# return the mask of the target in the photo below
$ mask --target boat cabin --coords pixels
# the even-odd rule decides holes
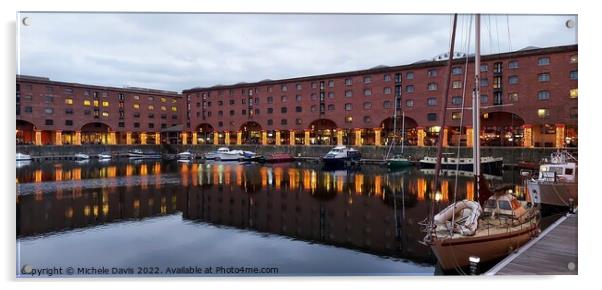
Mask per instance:
[[[576,163],[570,162],[568,163],[562,163],[558,164],[554,163],[548,164],[544,164],[540,166],[539,175],[539,180],[549,182],[575,182],[576,174]]]

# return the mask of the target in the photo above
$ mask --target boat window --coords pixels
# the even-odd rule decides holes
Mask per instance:
[[[573,169],[571,168],[565,168],[565,175],[573,175]]]
[[[496,208],[496,200],[492,199],[488,199],[490,200],[487,200],[485,207],[488,208]]]
[[[506,200],[500,200],[499,199],[498,204],[499,209],[504,210],[511,210],[512,208],[510,204],[511,203]]]

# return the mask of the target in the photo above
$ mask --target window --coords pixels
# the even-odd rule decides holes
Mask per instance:
[[[273,102],[273,97],[271,96],[270,95],[267,99],[267,103],[270,104],[274,103]]]
[[[104,107],[108,107],[109,106],[109,102],[107,101],[102,101],[102,106]]]
[[[44,112],[47,114],[53,114],[54,111],[53,108],[45,108]]]
[[[281,125],[287,125],[287,119],[281,119]]]
[[[488,80],[487,78],[484,78],[480,79],[480,86],[483,87],[487,87],[489,85]]]
[[[312,105],[310,109],[312,113],[313,112],[316,112],[317,110],[317,106],[316,105]]]
[[[159,108],[163,111],[166,111],[166,106],[162,106]]]
[[[577,63],[578,61],[578,56],[576,55],[571,55],[570,58],[569,62],[573,64],[573,63]]]
[[[335,105],[333,104],[329,104],[327,108],[328,108],[328,111],[334,111],[335,109]]]
[[[224,102],[220,100],[219,102],[218,100],[218,106],[223,106]]]
[[[406,75],[406,79],[409,80],[413,80],[414,78],[414,72],[407,72]]]
[[[511,69],[515,69],[519,68],[519,64],[518,61],[510,61],[508,65],[508,68]]]
[[[414,105],[414,101],[410,99],[411,100],[406,100],[406,107],[413,107]]]
[[[576,107],[572,107],[571,109],[570,107],[570,111],[569,114],[571,119],[578,119],[578,108]]]
[[[509,96],[509,100],[512,102],[518,102],[519,94],[515,92],[513,93],[511,93],[507,96]]]
[[[372,94],[371,89],[364,89],[364,96],[371,96]]]
[[[352,116],[346,116],[345,119],[345,123],[352,123],[353,119]]]
[[[346,90],[345,93],[345,97],[352,97],[352,95],[353,95],[351,90]]]
[[[71,98],[66,98],[65,101],[66,104],[71,105],[73,104],[73,99]]]
[[[165,103],[163,102],[166,102],[167,99],[165,97],[161,97],[160,101],[161,99],[161,102]]]
[[[502,105],[503,103],[502,96],[502,92],[500,91],[496,91],[498,92],[494,92],[493,99],[493,104],[496,105]]]
[[[99,101],[98,100],[94,100],[93,103],[94,107],[98,107],[99,105]]]
[[[219,121],[218,123],[218,127],[223,127],[223,121]],[[270,121],[272,120],[268,120],[268,124]]]
[[[549,65],[550,63],[550,58],[548,57],[541,57],[539,58],[538,59],[538,65]]]
[[[330,88],[333,88],[335,83],[334,80],[329,80],[328,85]]]
[[[235,115],[235,111],[234,110],[230,110],[229,113],[230,117],[231,116]]]
[[[363,108],[367,110],[370,110],[372,107],[372,103],[370,102],[364,102],[363,104]]]
[[[461,75],[463,71],[462,67],[453,67],[452,70],[452,75]]]
[[[247,113],[246,109],[242,109],[241,111],[241,115],[243,115],[243,116],[247,114]]]
[[[351,78],[347,78],[346,80],[345,78],[345,85],[348,86],[352,85],[352,80]]]
[[[364,116],[363,121],[364,119],[364,123],[371,123],[371,117],[369,116]]]
[[[452,88],[457,89],[463,88],[462,87],[462,81],[453,81],[452,86]]]
[[[334,98],[335,94],[334,92],[329,92],[328,95],[329,98]]]
[[[430,106],[436,106],[437,104],[437,99],[434,97],[429,97],[431,98],[427,98],[427,105]]]
[[[539,91],[537,95],[539,101],[540,100],[546,100],[550,99],[550,92],[548,91]]]
[[[430,77],[436,77],[438,72],[436,69],[431,69],[427,71],[427,76]]]
[[[436,83],[429,83],[427,86],[427,90],[432,91],[433,91],[437,90],[438,86]]]
[[[363,79],[364,84],[368,84],[371,83],[371,76],[365,76]]]
[[[273,108],[267,108],[267,113],[269,114],[273,114]]]
[[[502,88],[502,77],[500,76],[495,76],[493,79],[493,87],[494,89],[498,89]],[[512,80],[512,77],[508,78],[511,80]]]
[[[412,93],[416,90],[415,89],[414,85],[410,85],[406,86],[406,92],[408,93]]]
[[[32,95],[24,95],[23,98],[24,100],[28,101],[32,101]]]
[[[384,101],[383,104],[383,108],[387,109],[392,107],[392,105],[391,101]]]
[[[135,99],[133,100],[138,100],[141,98],[137,95],[136,94],[133,98]]]
[[[26,106],[24,109],[25,113],[32,113],[32,107],[30,106]]]
[[[134,118],[140,118],[140,113],[139,112],[135,112],[133,115]]]
[[[150,119],[154,119],[154,114],[150,113],[152,114],[148,114],[148,118]]]
[[[152,128],[150,129],[154,128],[154,123],[148,123],[148,128]]]
[[[480,98],[481,104],[487,104],[488,102],[488,96],[486,95],[481,95]]]
[[[549,117],[549,109],[544,109],[542,108],[537,110],[537,114],[539,118],[545,118]]]
[[[154,101],[154,97],[153,96],[149,96],[148,99],[148,101],[152,101],[150,102]]]
[[[282,92],[286,92],[287,90],[287,85],[281,85],[281,90]]]
[[[140,123],[139,122],[135,122],[134,125],[135,128],[139,128],[140,127]]]
[[[123,127],[121,128],[125,127],[125,122],[119,122],[118,125],[118,127]]]
[[[302,123],[302,119],[297,118],[295,121],[296,126],[297,125],[301,125]]]
[[[53,103],[54,97],[52,96],[45,96],[45,102],[48,103]]]
[[[281,113],[287,113],[287,107],[281,107]]]
[[[102,116],[104,117],[108,117],[109,115],[109,113],[107,112],[102,112]]]
[[[53,125],[53,120],[51,119],[46,119],[45,121],[45,125]]]
[[[488,65],[486,64],[481,64],[480,67],[480,72],[487,72],[488,70]]]
[[[503,64],[501,62],[498,62],[494,63],[494,71],[492,71],[496,74],[502,73]]]
[[[234,99],[230,99],[229,102],[230,105],[234,105],[235,104],[235,100]]]
[[[148,110],[154,110],[154,105],[149,105],[148,108]],[[197,103],[197,107],[199,107],[200,103]]]
[[[314,89],[318,88],[317,87],[317,83],[316,82],[312,82],[311,84],[311,88]]]
[[[287,97],[288,96],[284,95],[282,96],[281,97],[281,102],[286,102],[287,101]]]
[[[300,102],[302,99],[301,95],[296,95],[295,99],[296,99],[297,102]]]
[[[570,98],[572,98],[573,99],[578,97],[578,89],[571,89],[570,92]]]
[[[427,120],[430,121],[436,121],[437,119],[437,114],[435,113],[428,113],[427,116]]]
[[[541,82],[549,82],[550,80],[550,74],[548,73],[542,73],[538,75],[538,81]]]
[[[302,90],[302,85],[300,84],[296,84],[296,89],[298,90]]]
[[[385,82],[387,82],[391,81],[391,76],[389,74],[385,74],[383,77]]]
[[[451,115],[452,120],[457,120],[461,119],[461,112],[452,112],[452,117]]]
[[[385,95],[386,94],[390,94],[392,93],[392,89],[389,87],[385,87],[383,91]]]
[[[570,73],[570,79],[573,80],[577,80],[578,78],[578,71],[576,70],[572,71]]]
[[[453,96],[452,99],[452,104],[457,105],[461,105],[462,103],[462,97],[460,96]]]
[[[134,103],[133,106],[134,109],[139,109],[140,107],[141,106],[137,103]]]
[[[314,93],[313,92],[310,96],[311,100],[317,100],[317,95]]]
[[[345,106],[345,110],[347,111],[351,111],[352,109],[352,104],[350,103],[346,103]]]

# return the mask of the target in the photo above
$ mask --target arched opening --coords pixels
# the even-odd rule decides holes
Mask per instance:
[[[25,121],[21,120],[17,120],[16,123],[16,144],[30,145],[35,143],[35,127],[32,123]]]
[[[81,131],[81,144],[109,144],[109,137],[110,127],[104,123],[96,122],[92,122],[94,123],[89,123],[82,126]]]
[[[240,130],[242,133],[242,143],[245,144],[260,144],[261,142],[261,132],[262,128],[260,124],[256,122],[252,121],[248,121],[248,122],[243,123],[240,128]]]
[[[196,127],[197,137],[197,143],[200,144],[213,144],[213,141],[214,127],[207,123],[201,123]]]
[[[396,119],[392,117],[387,118],[381,122],[382,133],[381,133],[383,145],[390,145],[393,141],[397,144],[401,144],[402,136],[404,136],[404,144],[406,145],[415,146],[417,143],[417,132],[416,128],[418,127],[417,122],[413,119],[407,116],[403,118],[398,115]]]
[[[507,112],[488,112],[481,115],[481,141],[483,146],[522,146],[523,138],[523,130],[524,120],[519,116],[515,114]]]
[[[337,126],[335,122],[331,120],[327,119],[317,119],[310,123],[309,127],[310,131],[310,143],[313,145],[333,145],[337,144],[337,139],[336,132]]]

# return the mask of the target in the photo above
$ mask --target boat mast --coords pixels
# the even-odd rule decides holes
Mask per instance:
[[[446,125],[446,115],[448,99],[448,94],[451,81],[451,74],[453,59],[455,42],[456,30],[457,18],[457,14],[454,14],[452,27],[451,44],[450,42],[449,56],[446,73],[445,86],[443,92],[443,97],[441,109],[441,127],[438,134],[437,143],[436,165],[435,166],[434,187],[435,188],[431,189],[433,195],[431,198],[431,217],[435,216],[434,215],[434,195],[436,190],[438,190],[440,181],[439,178],[441,167],[442,150],[443,142],[442,134],[444,129]]]
[[[479,200],[480,188],[479,184],[480,180],[480,164],[481,166],[480,157],[480,14],[476,14],[475,27],[475,88],[473,93],[472,106],[473,110],[472,114],[473,136],[473,172],[475,179],[475,185],[477,200]]]
[[[405,113],[402,109],[402,125],[401,142],[401,153],[402,155],[404,150],[405,132]]]
[[[385,158],[385,160],[388,159],[390,154],[394,147],[397,134],[396,130],[397,130],[396,124],[397,118],[398,105],[400,108],[401,106],[401,89],[397,89],[397,82],[398,80],[396,78],[396,90],[394,98],[394,105],[393,126],[393,139],[387,151]]]

